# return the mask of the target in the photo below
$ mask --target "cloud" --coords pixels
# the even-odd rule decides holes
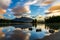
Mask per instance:
[[[14,14],[15,16],[24,16],[25,13],[27,15],[29,16],[28,14],[30,14],[31,13],[31,10],[30,10],[30,5],[40,6],[41,7],[41,6],[46,6],[52,3],[53,2],[52,0],[28,0],[28,1],[24,2],[25,0],[17,2],[15,9],[14,7],[12,11],[16,13]],[[24,4],[22,5],[22,4]],[[24,2],[24,3],[23,2]]]
[[[60,10],[60,5],[56,5],[51,7],[50,6],[49,11],[51,11],[51,12],[56,10]]]
[[[55,0],[52,5],[52,6],[59,5],[60,5],[60,0]]]
[[[11,20],[17,18],[13,15],[14,13],[10,10],[12,9],[8,9],[6,13],[4,14],[3,15],[4,19],[6,19]]]
[[[35,4],[37,2],[37,0],[28,0],[26,2],[24,2],[26,0],[20,1],[20,2],[17,2],[15,9],[14,7],[12,11],[16,13],[14,14],[16,17],[24,16],[24,17],[29,17],[30,16],[31,10],[30,10],[30,5],[32,5]],[[24,3],[23,2],[24,2]]]
[[[24,4],[26,5],[24,6],[28,5],[28,6],[36,3],[38,0],[30,0]]]
[[[33,2],[27,1],[29,2],[25,2],[23,6],[19,4],[23,4],[20,2],[17,3],[15,9],[14,7],[12,11],[16,13],[13,15],[20,17],[18,16],[30,16],[31,11],[30,8],[30,4],[31,6],[34,2],[35,3],[35,1]],[[29,14],[30,15],[28,15],[28,14]]]
[[[12,11],[12,9],[7,9],[7,11]]]
[[[13,14],[9,14],[7,13],[3,15],[4,19],[12,20],[16,18]]]
[[[29,12],[29,8],[28,10],[29,6],[16,6],[15,9],[14,7],[12,11],[15,12],[21,13],[25,13]]]
[[[17,18],[12,14],[14,14],[11,10],[13,9],[7,9],[7,13],[6,10],[0,8],[0,19],[6,19],[11,20]]]
[[[0,8],[6,9],[10,4],[11,2],[11,0],[0,0]]]
[[[49,14],[56,10],[60,10],[60,0],[57,0],[53,1],[53,2],[47,11],[44,12],[47,14]]]
[[[45,10],[45,14],[50,14],[50,11],[49,10]]]
[[[12,11],[16,13],[14,15],[19,17],[20,16],[26,16],[24,15],[29,16],[30,16],[31,10],[30,9],[30,5],[34,5],[36,3],[41,2],[38,0],[29,0],[24,3],[21,3],[24,1],[18,2],[17,3],[15,9],[14,7]],[[41,1],[42,1],[43,0],[41,0]],[[24,5],[21,5],[22,4]],[[30,15],[28,15],[28,14],[29,14]]]
[[[39,0],[33,5],[40,6],[46,6],[52,3],[53,2],[55,1],[53,0]]]
[[[4,10],[0,8],[0,15],[3,14],[1,15],[5,14],[6,10]]]
[[[60,10],[60,0],[56,0],[52,3],[51,7],[49,7],[48,11],[52,12],[56,10]]]
[[[16,14],[14,14],[18,19],[20,16],[24,16],[25,14],[29,16],[28,14],[30,14],[30,10],[27,8],[30,6],[26,6],[20,7],[22,6],[18,6],[12,9],[12,11]]]
[[[51,13],[46,15],[46,17],[58,16],[60,16],[60,10],[56,10],[52,12]]]
[[[3,15],[0,15],[0,19],[4,19]]]

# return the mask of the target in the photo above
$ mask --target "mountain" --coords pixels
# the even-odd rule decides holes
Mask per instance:
[[[12,21],[24,22],[32,22],[34,20],[32,18],[24,17],[20,17],[22,18],[17,18]]]

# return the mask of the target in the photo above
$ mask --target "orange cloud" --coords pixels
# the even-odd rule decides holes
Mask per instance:
[[[47,1],[42,3],[46,4],[51,4],[53,2],[51,1]]]
[[[56,10],[60,10],[60,5],[58,5],[50,7],[49,11],[51,11],[51,12]]]
[[[0,8],[0,14],[5,14],[6,10]]]

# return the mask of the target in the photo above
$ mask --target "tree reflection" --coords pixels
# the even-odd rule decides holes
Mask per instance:
[[[57,30],[60,29],[60,23],[47,23],[49,24],[45,24],[45,26],[50,28],[51,29]]]

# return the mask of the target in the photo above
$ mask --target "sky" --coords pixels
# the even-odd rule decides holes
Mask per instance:
[[[51,6],[57,4],[55,3],[60,1],[60,0],[0,0],[0,8],[4,9],[5,10],[6,10],[5,14],[3,14],[3,15],[5,19],[10,19],[8,18],[14,19],[15,17],[19,18],[21,16],[25,16],[30,17],[31,15],[36,16],[36,15],[40,15],[44,16],[45,15],[45,11],[49,9]],[[1,14],[1,13],[0,12],[0,14]],[[12,16],[13,16],[13,17],[12,18]]]
[[[29,14],[34,15],[40,14],[41,15],[46,15],[44,13],[45,9],[48,9],[46,8],[50,6],[51,5],[47,5],[43,7],[40,7],[40,5],[37,6],[32,4],[33,5],[29,5],[30,7],[31,13]],[[28,0],[21,0],[23,1],[19,0],[12,0],[12,2],[10,6],[9,7],[9,8],[13,8],[18,4],[16,3],[21,2],[22,4],[20,5],[24,5],[27,1]],[[44,7],[45,7],[45,8],[44,9]]]

